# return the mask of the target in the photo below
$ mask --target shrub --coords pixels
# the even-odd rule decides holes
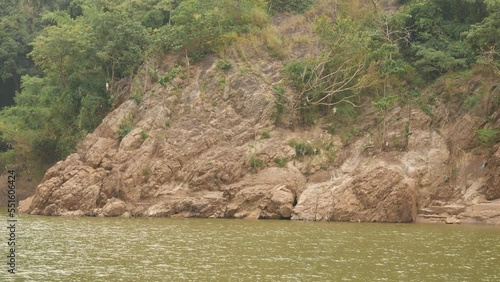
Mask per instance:
[[[286,104],[285,89],[282,85],[277,85],[279,86],[274,86],[275,102],[275,110],[273,113],[272,118],[275,124],[276,124],[281,121],[281,120],[286,108]]]
[[[143,99],[141,95],[137,93],[131,96],[131,97],[138,105],[142,103]]]
[[[383,97],[372,103],[373,106],[382,111],[387,111],[391,110],[398,100],[398,97],[396,96],[385,96],[387,97]]]
[[[142,130],[140,134],[141,136],[141,140],[144,142],[147,138],[148,137],[147,133],[146,133],[143,131]]]
[[[262,160],[257,157],[253,155],[250,158],[250,162],[251,172],[254,173],[258,170],[264,166],[264,164]]]
[[[296,155],[297,156],[302,157],[300,156],[314,155],[319,154],[320,150],[319,148],[315,148],[310,142],[300,142],[294,139],[289,142],[289,145],[295,149]]]
[[[464,103],[463,101],[465,107],[468,109],[470,109],[474,108],[481,99],[481,95],[477,95],[478,94],[474,95],[470,95],[465,98]]]
[[[232,67],[232,64],[223,60],[219,60],[218,62],[217,60],[216,67],[217,69],[225,72],[229,71]]]
[[[254,28],[261,28],[268,20],[268,16],[265,11],[265,1],[242,0],[238,1],[228,0],[211,1],[201,0],[182,0],[179,4],[171,13],[171,20],[175,25],[164,26],[161,30],[159,41],[168,42],[167,47],[174,50],[181,50],[187,54],[192,62],[200,59],[210,53],[223,51],[225,47],[231,45],[237,39],[240,34],[246,33]]]
[[[500,142],[500,130],[496,129],[481,129],[476,133],[478,133],[477,137],[481,144],[490,145]]]
[[[312,77],[313,73],[312,66],[311,68],[310,63],[304,60],[296,60],[289,63],[285,66],[285,75],[294,87],[299,91],[300,91],[304,88],[307,81]]]
[[[286,56],[286,49],[284,43],[283,38],[279,32],[276,29],[272,28],[267,28],[263,29],[260,35],[261,35],[261,40],[262,40],[272,56],[280,60],[284,59]]]
[[[133,126],[127,123],[122,123],[117,133],[118,133],[119,141],[121,142],[124,137],[133,129]]]
[[[335,126],[334,124],[330,124],[328,127],[328,133],[330,133],[332,135],[336,134],[335,133]]]
[[[299,13],[303,13],[307,11],[313,4],[315,0],[271,0],[270,3],[270,9],[275,12],[282,12]]]
[[[159,76],[158,74],[157,80],[160,85],[165,86],[181,72],[182,68],[183,67],[177,66],[176,66],[171,69],[171,70],[167,72],[162,76]]]
[[[281,85],[277,85],[273,87],[273,88],[276,93],[276,94],[280,95],[284,95],[285,93],[285,88]]]
[[[286,157],[276,157],[274,160],[274,161],[278,167],[282,167],[280,168],[286,167],[287,161]]]
[[[261,135],[262,139],[269,139],[270,137],[270,133],[268,129],[267,129],[263,130],[263,131]]]

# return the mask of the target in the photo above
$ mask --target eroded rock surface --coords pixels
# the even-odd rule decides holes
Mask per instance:
[[[500,147],[493,156],[488,161],[481,164],[481,168],[490,170],[489,176],[488,180],[486,184],[486,189],[485,194],[487,200],[494,200],[500,198]]]
[[[300,199],[295,211],[294,219],[317,220],[350,221],[397,222],[411,222],[415,220],[417,203],[414,186],[401,172],[382,166],[368,168],[364,171],[360,171],[353,177],[349,175],[326,183],[310,185]]]
[[[386,142],[376,148],[376,133],[380,125],[367,122],[363,127],[363,135],[348,143],[318,127],[301,131],[292,131],[275,127],[272,117],[276,107],[272,87],[281,81],[280,65],[250,60],[271,75],[239,72],[236,68],[228,72],[217,70],[215,62],[208,60],[193,69],[193,81],[168,88],[155,84],[150,84],[140,105],[130,99],[110,113],[96,130],[82,141],[77,151],[48,170],[33,197],[22,203],[22,210],[30,214],[53,215],[192,217],[319,220],[387,222],[427,221],[455,223],[465,222],[499,224],[500,206],[497,202],[500,197],[500,151],[497,144],[495,154],[477,154],[465,151],[474,144],[474,133],[484,123],[482,118],[467,116],[458,119],[442,130],[436,130],[433,119],[418,109],[395,109],[387,115]],[[297,156],[295,149],[289,145],[291,138],[321,146],[319,153],[308,156]],[[119,141],[118,132],[124,123],[134,127]],[[406,140],[402,133],[411,120],[411,135]],[[225,82],[223,88],[217,81],[221,76]],[[184,89],[182,93],[175,93],[174,89]],[[263,131],[269,131],[265,138]]]

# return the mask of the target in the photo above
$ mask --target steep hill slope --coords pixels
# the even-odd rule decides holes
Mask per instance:
[[[85,138],[76,152],[47,171],[34,196],[21,204],[28,214],[55,215],[124,216],[170,216],[355,221],[398,222],[431,221],[500,224],[500,151],[498,143],[481,146],[477,141],[476,133],[488,123],[498,126],[500,112],[488,104],[479,111],[462,111],[459,104],[451,100],[446,104],[435,104],[432,116],[417,107],[396,107],[386,113],[384,130],[388,141],[380,145],[377,137],[381,132],[380,115],[369,103],[365,103],[362,113],[353,124],[340,126],[336,132],[328,131],[328,125],[320,121],[314,126],[306,128],[294,127],[292,121],[277,128],[273,119],[276,108],[275,86],[283,85],[282,62],[275,59],[261,46],[243,56],[239,46],[223,60],[211,56],[181,72],[165,83],[151,76],[145,70],[136,77],[140,87],[130,86],[120,94],[135,97],[122,103],[106,117],[96,130]],[[495,100],[499,93],[498,81],[489,77],[477,77],[464,83],[469,94],[474,95],[478,88],[475,84],[488,85],[489,100]],[[293,56],[314,52],[314,44],[305,47],[298,44],[291,47]],[[155,70],[171,73],[178,58],[168,58]],[[356,133],[353,137],[345,138],[347,131]],[[276,27],[282,31],[284,18]],[[445,91],[435,86],[428,91]],[[404,127],[411,121],[411,133]],[[410,135],[405,144],[404,132]],[[287,36],[295,35],[292,29]]]
[[[500,212],[498,200],[500,179],[498,173],[500,150],[492,156],[470,153],[462,154],[460,166],[452,168],[452,151],[450,143],[459,150],[467,149],[473,138],[472,134],[483,121],[467,114],[445,128],[441,135],[432,125],[432,119],[416,108],[411,110],[411,117],[414,127],[407,151],[400,151],[396,143],[388,144],[384,152],[379,151],[369,152],[373,142],[369,134],[347,144],[319,128],[296,132],[274,127],[271,118],[274,103],[270,84],[254,73],[241,74],[234,70],[224,75],[227,82],[223,90],[215,79],[219,74],[213,60],[208,60],[196,68],[196,78],[177,96],[155,84],[147,92],[141,105],[132,100],[127,101],[111,113],[96,130],[85,139],[78,151],[49,170],[40,184],[28,210],[32,214],[57,215],[72,214],[113,216],[125,214],[136,216],[168,216],[280,218],[315,220],[334,220],[408,222],[415,221],[418,213],[422,219],[444,219],[452,215],[463,221],[498,223]],[[309,157],[299,157],[288,144],[292,138],[322,144],[333,143],[337,150],[339,167],[329,167],[328,151]],[[400,109],[394,109],[389,135],[397,136],[406,122]],[[131,122],[135,126],[120,142],[117,133],[124,122]],[[281,168],[273,161],[277,157],[287,158],[286,167]],[[269,130],[269,138],[261,137],[264,130]],[[364,129],[367,133],[372,125],[368,124]]]

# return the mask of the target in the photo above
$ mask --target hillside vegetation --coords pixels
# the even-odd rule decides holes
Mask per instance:
[[[500,141],[500,129],[498,125],[500,60],[500,0],[456,0],[385,1],[311,0],[284,1],[240,0],[142,0],[111,1],[97,0],[24,0],[18,1],[0,0],[0,76],[4,81],[11,79],[19,82],[14,105],[2,109],[0,116],[0,167],[16,166],[31,170],[39,179],[48,167],[72,153],[85,135],[92,132],[107,114],[127,99],[142,103],[145,85],[149,83],[169,84],[172,80],[181,79],[189,84],[192,79],[190,69],[208,55],[214,54],[220,59],[216,66],[223,72],[231,69],[233,54],[245,61],[247,56],[260,56],[245,49],[251,46],[262,46],[273,59],[281,64],[285,79],[274,85],[275,105],[273,120],[277,126],[296,130],[322,124],[330,133],[341,133],[345,140],[357,135],[356,126],[364,112],[374,110],[380,129],[373,145],[382,150],[390,138],[386,133],[387,115],[396,107],[406,108],[417,107],[432,117],[434,110],[444,108],[451,113],[445,117],[471,112],[483,117],[485,121],[477,131],[476,146],[494,147]],[[412,133],[412,123],[408,119],[399,138],[400,149],[404,150]],[[309,149],[295,144],[298,154],[313,154],[316,150]],[[125,123],[117,134],[122,138],[133,128]],[[255,159],[252,166],[258,168],[260,163]]]

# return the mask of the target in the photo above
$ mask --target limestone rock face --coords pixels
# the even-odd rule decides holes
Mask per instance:
[[[291,214],[296,200],[296,195],[300,195],[305,186],[305,178],[295,169],[287,169],[269,168],[257,174],[246,177],[243,180],[228,187],[227,191],[230,201],[227,207],[226,217],[265,219],[287,219],[291,218]]]
[[[310,185],[302,195],[295,210],[294,219],[317,220],[352,221],[395,222],[411,222],[415,220],[417,209],[416,194],[412,185],[401,172],[381,166],[366,171],[354,177],[346,177],[334,180],[329,183]]]
[[[476,204],[469,206],[465,212],[458,215],[457,218],[461,223],[480,223],[492,225],[500,225],[500,200],[496,200],[494,201]]]
[[[64,161],[58,163],[47,172],[42,183],[38,187],[28,211],[33,214],[52,215],[56,215],[63,211],[68,211],[81,210],[85,211],[94,208],[99,195],[100,189],[99,184],[106,175],[108,173],[102,168],[95,169],[89,166],[84,165],[80,159],[78,154],[73,154]]]
[[[355,125],[360,134],[348,141],[330,133],[319,125],[309,129],[292,130],[276,127],[272,118],[276,111],[274,87],[281,84],[281,64],[255,57],[226,72],[218,70],[212,57],[190,68],[189,81],[174,78],[168,87],[151,82],[145,83],[143,102],[125,101],[110,113],[96,129],[79,144],[77,151],[48,170],[32,198],[21,203],[22,211],[32,214],[52,215],[190,217],[317,220],[328,221],[404,222],[423,221],[458,223],[468,222],[475,223],[500,224],[500,150],[497,143],[491,153],[473,152],[476,131],[486,123],[482,117],[467,115],[452,119],[438,113],[432,117],[417,109],[396,108],[385,115],[385,132],[380,133],[380,112],[365,113],[365,121]],[[297,156],[296,149],[289,145],[293,139],[318,148],[313,155]],[[256,67],[251,71],[244,71],[249,63]],[[130,132],[120,131],[126,124]],[[282,122],[292,126],[293,119]],[[444,121],[439,129],[437,119]]]
[[[221,89],[213,76],[218,75],[214,61],[208,61],[197,70],[196,81],[184,86],[185,104],[179,105],[176,97],[169,96],[168,90],[159,85],[152,85],[140,106],[133,101],[126,101],[106,117],[98,128],[84,139],[75,153],[48,170],[26,211],[31,214],[60,215],[118,216],[125,213],[135,216],[231,217],[244,218],[290,218],[297,197],[305,186],[305,178],[295,167],[285,168],[271,167],[277,154],[289,159],[293,158],[292,152],[278,132],[274,138],[260,140],[260,131],[273,127],[270,118],[274,105],[272,88],[263,79],[253,75],[241,75],[235,71],[227,76],[231,87]],[[120,141],[117,133],[124,123],[132,129]],[[252,157],[258,159],[262,167],[252,168],[249,161]],[[278,66],[268,65],[269,71],[277,73]]]
[[[475,134],[470,134],[477,130],[483,123],[484,125],[484,120],[481,118],[467,114],[466,114],[451,126],[448,129],[447,135],[453,137],[454,146],[461,149],[466,149],[471,146],[475,138]]]

